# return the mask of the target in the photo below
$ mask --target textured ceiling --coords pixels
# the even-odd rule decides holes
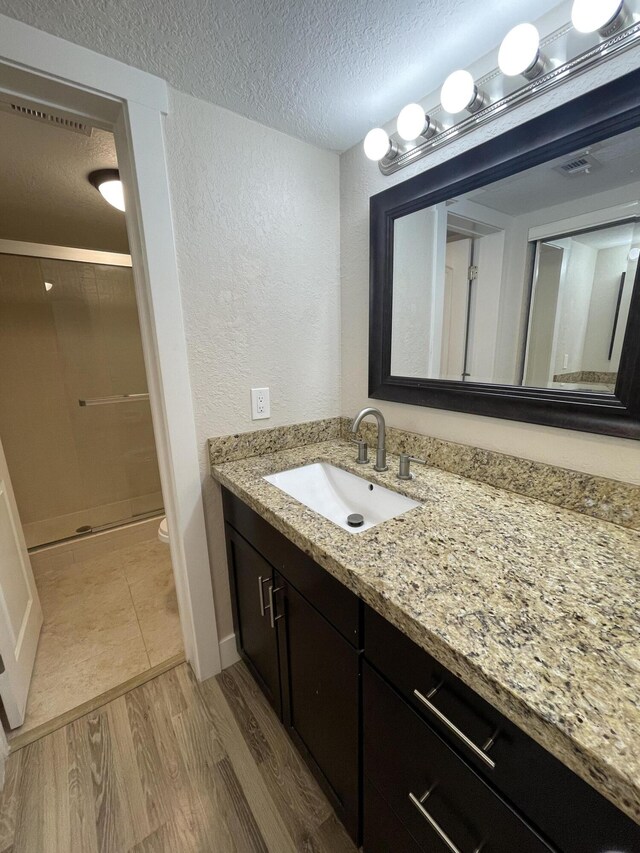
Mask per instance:
[[[573,201],[588,199],[592,196],[619,188],[628,188],[640,182],[640,169],[638,165],[638,151],[640,144],[640,130],[636,128],[592,145],[587,149],[598,165],[589,171],[569,176],[558,174],[556,168],[586,153],[584,148],[473,191],[467,197],[480,204],[509,215],[516,216]]]
[[[535,19],[558,4],[556,0],[373,0],[137,0],[0,0],[0,12],[164,78],[174,87],[321,146],[343,151],[360,140],[371,126],[391,119],[406,102],[419,99],[437,89],[451,69],[467,66],[496,46],[510,27],[526,19]]]
[[[8,113],[0,112],[0,225],[0,238],[128,253],[128,246],[124,214],[110,206],[87,180],[87,175],[95,169],[116,167],[117,163],[113,135],[105,131],[95,130],[90,137]]]

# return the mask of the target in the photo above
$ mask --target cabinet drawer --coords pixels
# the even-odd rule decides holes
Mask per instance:
[[[232,493],[223,488],[224,519],[249,542],[354,646],[361,648],[361,603],[357,596],[349,590],[306,554]]]
[[[365,778],[363,784],[363,814],[364,818],[363,837],[363,853],[421,853],[421,848],[412,837],[377,791],[371,781]]]
[[[570,770],[371,608],[366,607],[364,619],[365,631],[365,656],[390,682],[424,720],[447,740],[449,744],[565,853],[603,853],[607,851],[640,852],[640,828]],[[493,740],[485,755],[495,766],[489,765],[468,743],[453,732],[440,715],[446,717],[471,743],[481,748]],[[415,695],[417,689],[436,710],[430,708]]]
[[[455,848],[466,852],[481,849],[485,853],[547,853],[554,848],[547,844],[465,763],[448,746],[374,670],[365,663],[363,691],[364,721],[364,773],[401,821],[421,848],[432,853],[448,853]]]

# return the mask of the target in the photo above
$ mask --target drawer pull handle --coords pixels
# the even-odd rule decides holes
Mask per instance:
[[[409,798],[412,803],[432,828],[451,853],[461,853],[460,849],[456,846],[443,829],[427,810],[423,805],[434,790],[432,786],[419,800],[413,793],[409,793]],[[474,849],[473,853],[480,853],[485,843],[482,843]]]
[[[282,618],[282,614],[278,616],[275,616],[274,595],[283,589],[283,587],[276,587],[275,589],[271,585],[268,590],[269,602],[268,608],[270,611],[270,624],[273,629],[275,629],[275,622]]]
[[[418,690],[414,689],[414,694],[421,703],[444,725],[478,757],[491,769],[495,769],[495,762],[478,746],[470,739],[452,722],[426,697]],[[486,745],[488,749],[495,740],[497,732],[489,740]],[[434,690],[430,692],[429,696],[433,696],[436,691]]]
[[[258,579],[259,597],[260,609],[261,617],[265,615],[267,607],[265,606],[263,590],[263,584],[271,580],[272,578],[259,576]]]

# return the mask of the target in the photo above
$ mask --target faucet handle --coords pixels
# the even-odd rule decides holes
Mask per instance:
[[[420,464],[426,465],[427,461],[423,459],[411,456],[410,454],[401,453],[399,457],[399,465],[398,478],[402,480],[411,480],[414,476],[410,470],[410,463],[413,462]]]
[[[357,464],[366,464],[369,462],[368,455],[368,446],[366,441],[362,440],[353,439],[350,441],[358,446],[358,456],[356,460]]]

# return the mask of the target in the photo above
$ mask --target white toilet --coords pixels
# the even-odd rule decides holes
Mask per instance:
[[[167,520],[164,516],[158,528],[158,540],[165,544],[169,544],[169,534]]]

